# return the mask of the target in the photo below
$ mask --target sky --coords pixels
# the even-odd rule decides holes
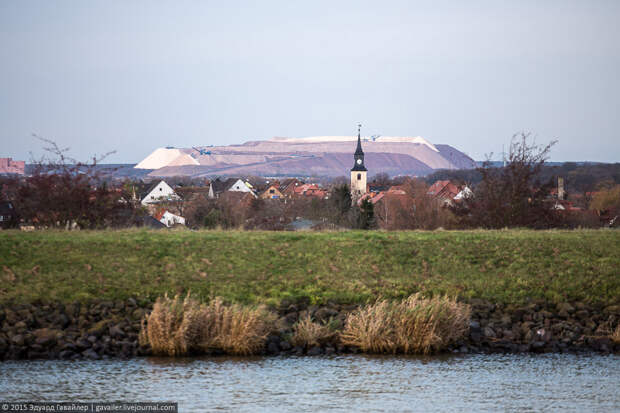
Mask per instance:
[[[235,144],[278,136],[353,135],[361,121],[363,135],[421,136],[436,144],[449,144],[480,161],[493,152],[496,159],[515,133],[528,132],[541,144],[557,139],[550,156],[552,161],[620,162],[620,0],[476,1],[222,1],[44,1],[0,1],[0,156],[23,160],[43,154],[42,145],[32,134],[54,140],[81,161],[114,150],[105,163],[137,163],[158,147]]]

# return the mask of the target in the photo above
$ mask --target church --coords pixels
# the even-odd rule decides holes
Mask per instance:
[[[367,170],[364,164],[364,153],[361,144],[361,123],[358,127],[358,137],[356,150],[354,154],[354,165],[351,171],[351,195],[354,202],[367,192]]]

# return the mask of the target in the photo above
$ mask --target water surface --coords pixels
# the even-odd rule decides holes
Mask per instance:
[[[599,411],[603,412],[620,411],[620,355],[579,355],[553,354],[549,355],[482,355],[431,357],[377,357],[356,355],[327,357],[215,358],[177,359],[145,358],[126,360],[72,361],[11,361],[0,363],[0,398],[15,401],[177,401],[181,412],[226,411],[276,411],[287,412],[310,411],[359,411],[382,412],[405,411]]]

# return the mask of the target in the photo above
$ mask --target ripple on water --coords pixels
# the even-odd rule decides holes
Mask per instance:
[[[563,411],[612,411],[620,409],[620,355],[578,355],[552,354],[548,355],[482,355],[427,357],[404,357],[355,355],[330,357],[214,358],[177,359],[147,358],[128,360],[68,361],[11,361],[0,363],[0,398],[14,401],[37,400],[108,401],[112,400],[141,401],[178,401],[181,412],[226,410],[245,411],[526,411],[554,410]]]

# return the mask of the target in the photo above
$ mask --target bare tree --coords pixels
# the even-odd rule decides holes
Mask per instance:
[[[479,170],[482,176],[482,180],[474,192],[474,196],[464,200],[453,207],[453,211],[459,216],[462,224],[468,226],[492,228],[513,227],[521,226],[525,227],[544,228],[558,225],[560,217],[554,208],[554,204],[547,201],[548,193],[555,183],[551,182],[544,183],[540,182],[540,173],[552,147],[558,141],[553,141],[544,146],[538,145],[534,142],[530,143],[531,136],[528,132],[513,136],[511,143],[506,166],[501,168],[493,167],[488,159]]]
[[[113,152],[98,157],[94,156],[90,163],[79,162],[67,155],[69,149],[59,147],[54,141],[34,135],[39,140],[49,146],[43,147],[47,154],[38,160],[33,160],[34,166],[31,175],[14,181],[10,196],[14,202],[22,220],[38,226],[53,227],[104,228],[102,227],[132,225],[139,212],[129,200],[124,198],[122,189],[111,188],[99,175],[102,171],[97,169],[97,164]]]

